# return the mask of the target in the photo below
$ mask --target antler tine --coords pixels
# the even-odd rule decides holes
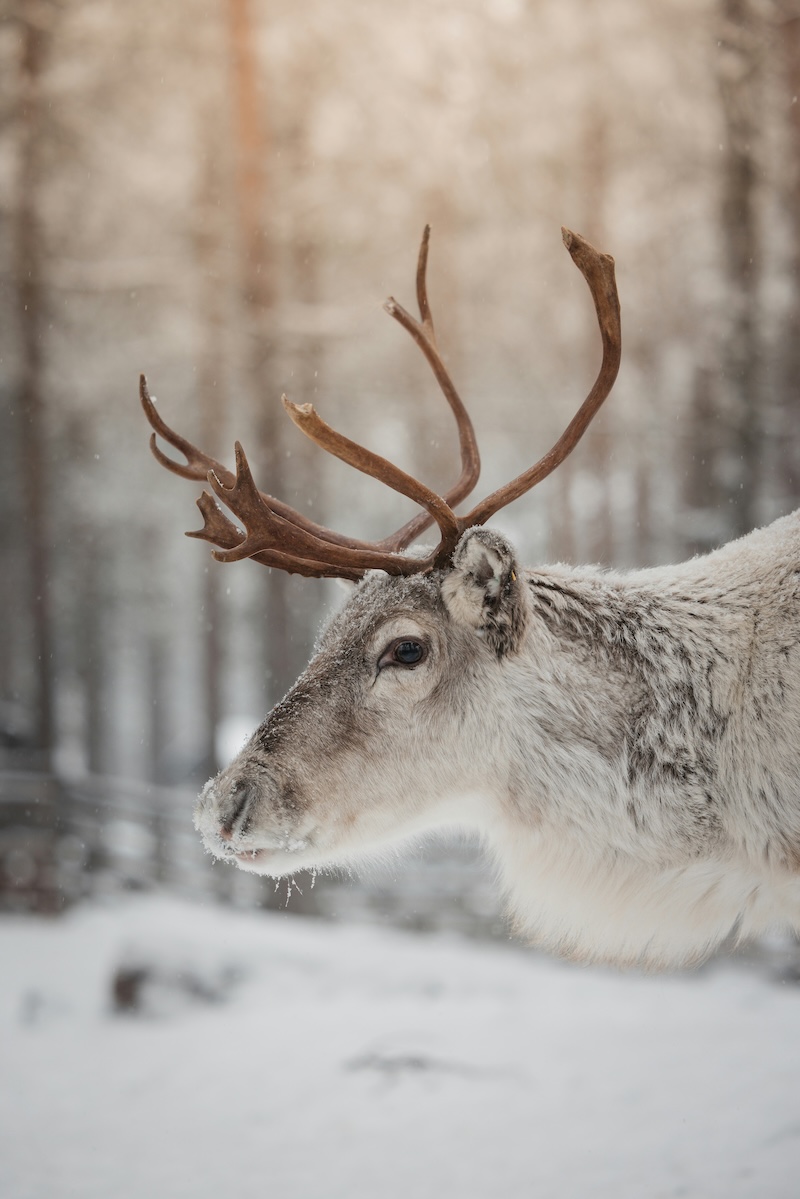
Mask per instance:
[[[593,386],[577,413],[552,448],[535,464],[516,478],[489,495],[460,520],[463,528],[483,524],[495,513],[518,498],[544,479],[571,453],[610,392],[618,373],[621,357],[621,336],[620,307],[616,284],[613,257],[598,251],[581,236],[562,227],[563,241],[573,260],[587,282],[594,302],[602,340],[603,354],[600,370]]]
[[[220,562],[232,562],[252,557],[287,569],[290,562],[298,573],[360,578],[369,569],[380,569],[392,574],[416,573],[433,565],[434,554],[427,559],[414,559],[392,554],[369,543],[338,544],[324,539],[283,518],[256,486],[242,445],[236,442],[236,476],[232,487],[226,487],[213,472],[209,472],[208,481],[213,491],[245,525],[246,533],[242,540],[233,545],[228,530],[224,531],[226,544],[212,554]],[[451,552],[460,533],[455,519],[450,513],[449,542]],[[216,518],[203,509],[210,533],[216,534]],[[445,524],[446,516],[436,516]]]
[[[309,438],[322,448],[362,472],[377,479],[425,508],[428,515],[428,522],[435,521],[439,526],[442,540],[440,550],[447,544],[452,552],[459,535],[458,521],[446,501],[419,481],[404,472],[389,461],[359,445],[333,429],[320,418],[311,404],[295,405],[283,395],[282,400],[285,409],[292,420]]]
[[[421,241],[416,272],[416,292],[420,315],[419,322],[391,297],[383,306],[412,336],[424,353],[456,418],[461,449],[462,471],[457,482],[443,498],[383,458],[338,433],[323,421],[309,404],[296,405],[283,396],[283,404],[292,421],[316,444],[351,465],[412,499],[424,509],[393,534],[375,545],[377,549],[398,554],[435,521],[439,526],[441,537],[436,553],[437,559],[453,551],[460,527],[452,510],[475,486],[480,472],[480,458],[475,433],[469,416],[438,353],[427,291],[426,280],[430,227],[426,224]]]
[[[219,462],[204,452],[170,428],[160,415],[150,394],[145,374],[140,374],[140,400],[147,419],[154,430],[150,440],[150,448],[158,462],[172,472],[186,479],[205,482],[209,471],[213,471],[221,479],[229,483],[233,482],[234,476]],[[166,442],[185,455],[187,461],[185,465],[166,456],[157,445],[156,434],[160,435]]]
[[[480,472],[480,456],[474,429],[468,413],[438,352],[428,298],[426,280],[430,227],[426,224],[419,251],[416,278],[416,291],[420,317],[419,322],[391,296],[385,302],[384,309],[410,334],[425,356],[444,395],[456,419],[458,429],[462,469],[457,483],[442,497],[452,510],[475,488]],[[420,513],[382,542],[383,546],[396,550],[403,550],[433,522],[429,513]]]
[[[254,561],[272,568],[309,577],[323,577],[346,578],[357,582],[363,575],[363,571],[342,566],[333,566],[318,560],[296,558],[278,550],[264,550],[251,556]],[[204,520],[204,526],[200,530],[188,532],[187,536],[208,541],[222,549],[231,549],[244,542],[244,535],[224,514],[208,492],[203,492],[196,502]]]
[[[184,478],[205,483],[211,471],[227,489],[235,485],[235,475],[216,460],[173,430],[161,417],[149,392],[146,377],[142,374],[140,378],[140,399],[146,416],[154,431],[150,441],[151,451],[158,462],[172,472]],[[375,550],[375,544],[348,537],[317,524],[287,504],[265,493],[261,493],[271,510],[288,522],[321,540],[344,546]],[[185,456],[187,460],[186,464],[177,462],[163,453],[156,442],[156,433]],[[208,534],[208,521],[202,531],[188,534],[214,542],[214,537]],[[226,518],[220,511],[218,519],[214,517],[214,530],[219,529]],[[232,530],[236,528],[228,522]]]
[[[223,513],[208,493],[203,493],[198,502],[204,523],[202,528],[186,535],[209,541],[218,547],[213,555],[222,561],[235,561],[250,556],[261,564],[310,577],[340,577],[358,581],[368,569],[381,569],[394,574],[413,573],[431,567],[433,559],[403,558],[382,545],[347,537],[317,524],[287,505],[259,491],[254,482],[242,447],[236,443],[237,471],[235,475],[168,426],[158,412],[149,391],[145,375],[140,375],[140,399],[147,418],[154,430],[150,444],[154,456],[163,466],[184,478],[207,481],[212,490],[245,526],[245,534]],[[451,513],[450,522],[439,497],[434,496],[434,506],[438,505],[438,519],[448,531],[448,543],[452,549],[458,534]],[[156,442],[156,433],[187,457],[186,464],[176,462],[161,451]],[[417,492],[412,489],[411,498],[416,498]],[[429,502],[427,495],[418,502]]]
[[[220,548],[229,549],[240,544],[244,538],[243,534],[222,511],[208,492],[203,492],[196,502],[204,521],[203,528],[199,530],[189,531],[184,535],[193,538],[205,540]]]
[[[423,231],[418,257],[416,277],[416,293],[421,323],[428,333],[431,342],[435,345],[435,333],[427,293],[427,265],[431,226],[426,224]]]

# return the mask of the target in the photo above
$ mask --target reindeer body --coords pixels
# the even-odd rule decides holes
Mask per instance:
[[[325,424],[309,405],[284,404],[293,422],[322,448],[417,502],[422,511],[382,542],[363,542],[327,528],[257,488],[242,448],[237,442],[235,474],[170,428],[156,410],[142,375],[139,396],[154,432],[150,445],[160,463],[186,478],[205,481],[245,529],[230,521],[207,492],[198,501],[205,524],[195,535],[213,542],[221,562],[251,558],[275,569],[357,582],[354,594],[326,630],[311,664],[230,766],[206,786],[195,811],[196,824],[210,852],[247,870],[278,876],[373,856],[415,834],[444,826],[476,828],[497,860],[516,928],[532,941],[580,958],[668,967],[699,959],[730,933],[746,936],[779,922],[800,931],[800,512],[684,565],[622,574],[562,566],[522,571],[505,539],[483,527],[494,514],[546,478],[573,449],[614,384],[621,356],[621,324],[613,260],[565,229],[563,241],[592,294],[602,343],[602,362],[593,387],[555,445],[532,466],[460,516],[455,511],[477,483],[480,461],[474,428],[437,348],[426,283],[429,230],[425,229],[417,266],[418,321],[391,298],[385,307],[419,344],[453,413],[459,433],[461,475],[443,496]],[[405,552],[435,522],[441,539],[431,552]],[[186,458],[185,466],[159,450],[157,433]]]
[[[253,871],[281,876],[305,868],[356,862],[410,836],[447,825],[476,829],[497,861],[517,931],[531,941],[577,958],[664,967],[700,959],[729,934],[750,935],[778,922],[800,930],[800,512],[701,558],[676,566],[623,574],[561,565],[521,572],[505,539],[482,528],[464,534],[450,571],[402,580],[373,573],[363,582],[327,629],[313,662],[228,769],[206,787],[195,820],[211,851]],[[428,647],[421,664],[375,666],[397,640]]]
[[[550,947],[582,957],[663,966],[699,959],[728,935],[750,936],[777,922],[800,930],[800,512],[708,555],[677,566],[623,575],[558,567],[528,574],[534,626],[526,641],[535,676],[531,726],[537,750],[528,757],[530,795],[540,796],[541,826],[526,841],[509,825],[496,849],[519,928]]]

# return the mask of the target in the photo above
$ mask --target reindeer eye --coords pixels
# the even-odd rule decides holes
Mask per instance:
[[[389,665],[408,667],[413,667],[421,663],[427,656],[428,650],[425,644],[416,640],[401,638],[391,643],[382,654],[378,664],[379,669]]]
[[[419,642],[411,641],[403,641],[394,648],[394,659],[398,662],[404,665],[416,665],[425,657],[425,649]]]

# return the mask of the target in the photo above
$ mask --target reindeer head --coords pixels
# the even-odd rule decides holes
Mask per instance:
[[[154,431],[150,446],[161,464],[188,479],[204,480],[244,527],[243,533],[205,492],[198,502],[205,526],[193,535],[213,542],[217,560],[228,562],[250,557],[266,565],[309,576],[342,578],[357,584],[345,607],[330,623],[309,666],[228,768],[208,783],[199,799],[194,820],[210,852],[249,870],[274,875],[345,860],[438,824],[481,824],[482,797],[509,789],[507,739],[513,709],[529,701],[529,689],[517,685],[515,662],[525,634],[530,604],[512,548],[501,536],[482,527],[492,515],[550,474],[575,446],[614,384],[620,361],[620,321],[613,260],[565,229],[564,243],[591,288],[603,343],[602,366],[590,393],[559,440],[536,464],[459,517],[453,510],[476,486],[480,458],[471,422],[438,352],[425,288],[429,230],[425,228],[417,272],[418,321],[391,298],[385,306],[421,347],[455,416],[460,439],[462,470],[454,486],[441,497],[384,459],[335,432],[308,406],[282,401],[294,424],[324,449],[417,502],[424,511],[379,543],[360,542],[318,525],[256,487],[241,445],[237,442],[235,475],[169,428],[156,411],[142,375],[140,398]],[[419,535],[435,522],[440,544],[428,552],[406,552]],[[156,444],[156,433],[185,455],[186,465],[166,457]]]

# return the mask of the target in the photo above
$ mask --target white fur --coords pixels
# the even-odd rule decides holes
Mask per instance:
[[[581,959],[665,967],[699,960],[729,935],[745,938],[778,923],[800,932],[800,512],[708,555],[677,566],[624,574],[561,565],[521,572],[505,540],[483,528],[465,533],[445,576],[365,579],[323,636],[316,659],[230,767],[208,786],[199,802],[195,821],[212,853],[257,853],[236,863],[272,875],[359,859],[426,830],[447,825],[478,829],[498,864],[516,931],[535,943]],[[417,639],[428,647],[425,660],[413,669],[378,666],[396,637]]]

